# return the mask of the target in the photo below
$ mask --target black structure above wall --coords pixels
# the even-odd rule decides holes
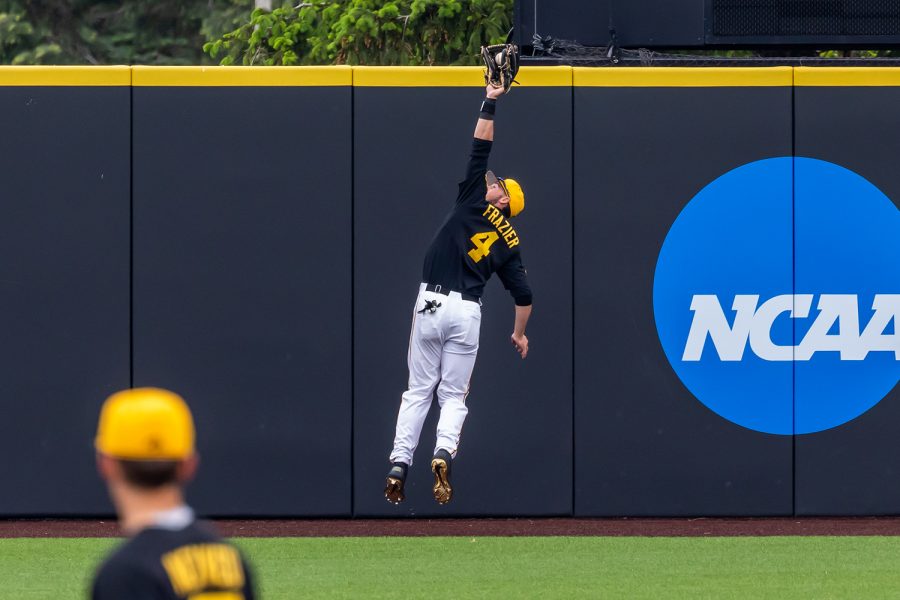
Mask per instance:
[[[678,0],[517,0],[516,5],[517,43],[530,47],[534,35],[572,40],[589,47],[606,46],[611,43],[610,29],[616,30],[616,44],[622,47],[683,48],[819,46],[868,48],[900,43],[900,3],[888,0]]]

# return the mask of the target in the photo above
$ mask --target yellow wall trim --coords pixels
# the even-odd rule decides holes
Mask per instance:
[[[368,87],[461,87],[470,86],[475,87],[484,86],[483,69],[478,67],[417,66],[405,67],[380,67],[358,66],[353,68],[353,80],[354,86]]]
[[[795,85],[800,86],[900,86],[900,68],[882,67],[861,67],[857,68],[835,67],[796,67],[795,72]]]
[[[415,66],[411,67],[378,67],[358,66],[353,68],[354,86],[365,87],[484,87],[484,68],[480,67]],[[572,85],[572,68],[567,66],[538,67],[530,66],[521,68],[516,79],[518,83],[513,87],[526,86],[564,87]]]
[[[0,87],[23,86],[39,87],[48,86],[131,86],[132,68],[127,66],[0,66]]]
[[[252,67],[191,66],[187,67],[123,66],[0,66],[0,87],[19,86],[114,86],[195,87],[270,86],[274,87],[315,86],[404,87],[484,87],[483,67],[370,67],[366,66]],[[516,77],[521,87],[719,87],[860,86],[900,86],[900,67],[613,67],[525,66]]]
[[[354,86],[365,87],[485,87],[483,67],[416,66],[410,67],[378,67],[358,66],[353,68]],[[572,86],[572,68],[568,66],[543,67],[529,66],[521,68],[516,78],[518,83],[513,87],[525,86],[564,87]]]
[[[526,86],[557,87],[568,87],[572,85],[573,81],[573,69],[569,66],[559,66],[545,67],[527,66],[521,68],[515,80],[521,85]],[[518,85],[514,85],[513,88],[518,87]]]
[[[133,86],[216,87],[249,86],[273,86],[282,87],[305,86],[351,86],[353,79],[352,68],[348,66],[271,67],[263,66],[237,66],[231,67],[211,66],[162,67],[146,66],[133,66]]]
[[[761,87],[792,86],[793,67],[733,67],[602,67],[598,68],[576,67],[573,71],[574,86],[591,87]]]

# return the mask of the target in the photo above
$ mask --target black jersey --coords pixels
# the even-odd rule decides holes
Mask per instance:
[[[475,138],[465,177],[460,184],[455,207],[436,234],[426,255],[423,270],[423,282],[440,286],[446,291],[454,291],[480,298],[486,283],[493,273],[497,273],[506,289],[511,293],[517,305],[528,306],[532,301],[532,294],[520,255],[520,238],[507,217],[485,200],[486,190],[485,174],[492,142]]]
[[[254,598],[249,570],[245,561],[235,547],[224,541],[205,525],[194,522],[184,528],[175,530],[158,527],[147,527],[118,548],[101,566],[95,578],[92,593],[92,600],[171,600],[220,597],[232,600],[250,600]]]

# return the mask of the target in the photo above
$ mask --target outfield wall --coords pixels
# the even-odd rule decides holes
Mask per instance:
[[[739,71],[683,70],[660,87],[636,87],[648,82],[643,70],[576,72],[575,187],[577,217],[574,228],[576,263],[575,294],[576,331],[575,454],[577,490],[574,508],[579,515],[786,515],[792,513],[793,437],[764,435],[730,423],[695,400],[670,367],[660,347],[652,306],[654,273],[663,240],[687,201],[708,183],[738,165],[773,156],[792,155],[792,68]],[[783,381],[771,392],[790,402],[789,381]],[[782,243],[776,259],[790,264],[791,245]],[[777,284],[790,291],[789,269]],[[789,228],[790,206],[784,206],[781,216]]]
[[[637,516],[883,514],[900,513],[900,460],[890,451],[900,414],[900,348],[892,355],[897,323],[887,324],[864,359],[843,353],[845,315],[821,340],[838,345],[804,361],[791,360],[808,332],[796,300],[774,317],[766,337],[754,331],[737,361],[714,354],[740,329],[731,298],[803,294],[858,295],[860,331],[900,292],[900,177],[894,166],[900,129],[896,106],[900,73],[883,69],[662,69],[525,67],[518,87],[499,103],[492,169],[523,181],[529,204],[517,224],[535,297],[530,356],[523,363],[511,349],[512,302],[496,280],[485,291],[480,351],[454,481],[458,496],[445,508],[433,503],[428,465],[437,415],[428,416],[403,506],[390,506],[380,496],[400,395],[405,388],[408,330],[425,248],[454,200],[482,95],[480,68],[267,67],[0,68],[0,156],[5,167],[0,282],[5,380],[0,515],[105,515],[112,511],[92,467],[91,437],[103,397],[128,385],[169,387],[184,394],[196,413],[203,466],[189,498],[203,514],[219,516]],[[823,161],[851,170],[886,195],[877,228],[859,227],[863,198],[848,193],[846,248],[886,260],[844,261],[810,236],[829,227],[815,211],[815,187],[832,171],[805,171]],[[672,352],[669,338],[693,313],[686,293],[719,298],[728,331],[710,332],[697,361]],[[691,216],[745,192],[746,219],[689,230]],[[841,416],[836,403],[883,395],[859,415]],[[819,410],[838,424],[802,435]],[[830,259],[831,273],[856,275],[829,279],[819,265]],[[752,240],[752,222],[766,230]]]
[[[91,440],[98,413],[98,399],[130,383],[130,142],[130,68],[124,67],[67,70],[70,79],[59,85],[46,85],[48,71],[0,69],[0,153],[2,168],[2,216],[0,220],[0,308],[3,417],[0,421],[0,486],[0,514],[37,514],[110,512],[104,491],[96,486]]]
[[[305,69],[282,74],[261,68],[230,71],[133,68],[133,311],[132,328],[134,386],[160,385],[180,391],[195,405],[199,446],[205,461],[193,493],[196,503],[215,513],[325,516],[350,514],[351,365],[351,177],[351,69]],[[312,483],[324,476],[328,485]]]

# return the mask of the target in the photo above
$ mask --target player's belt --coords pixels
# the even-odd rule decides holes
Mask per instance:
[[[449,289],[444,287],[440,285],[430,284],[426,284],[425,291],[441,294],[447,296],[455,290]],[[462,293],[460,291],[460,295],[463,300],[475,302],[479,302],[479,297],[468,294]]]

